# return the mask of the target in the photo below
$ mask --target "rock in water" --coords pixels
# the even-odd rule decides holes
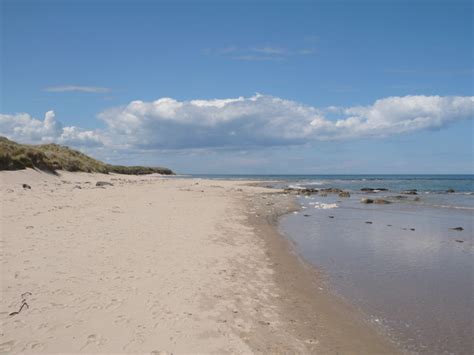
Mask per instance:
[[[330,193],[339,193],[344,192],[340,189],[338,188],[334,188],[330,187],[332,188],[326,188],[321,190],[321,192]]]
[[[449,228],[452,230],[458,231],[462,231],[465,229],[462,227],[455,227],[453,228]]]
[[[349,198],[350,197],[350,193],[346,191],[342,191],[344,192],[340,192],[338,196],[341,197],[345,197]]]
[[[374,203],[374,200],[366,198],[362,198],[364,199],[361,199],[360,203],[361,201],[361,203],[370,204]]]
[[[373,203],[378,204],[390,204],[391,202],[387,200],[381,199],[377,199],[373,201]]]
[[[113,186],[113,184],[109,182],[103,181],[98,181],[96,184],[96,186],[100,187],[105,186]]]
[[[394,196],[391,198],[395,199],[399,200],[406,199],[409,197],[407,196],[398,195]]]
[[[299,195],[308,195],[317,194],[319,190],[318,189],[310,188],[293,188],[289,187],[284,189],[284,193],[293,193]]]
[[[304,195],[308,195],[308,196],[313,194],[317,194],[318,192],[318,190],[313,188],[304,188],[306,189],[302,189],[300,193]]]
[[[449,193],[453,193],[456,191],[454,189],[450,188],[445,192]]]

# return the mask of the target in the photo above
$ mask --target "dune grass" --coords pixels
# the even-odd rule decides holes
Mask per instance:
[[[156,173],[168,175],[175,174],[169,168],[158,167],[124,166],[107,164],[68,147],[55,144],[33,145],[19,144],[4,137],[0,137],[0,170],[19,170],[29,168],[33,168],[54,173],[58,170],[62,170],[74,172],[116,173],[123,174],[138,175]]]

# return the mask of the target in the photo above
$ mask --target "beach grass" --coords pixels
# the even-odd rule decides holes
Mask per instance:
[[[30,145],[17,143],[4,137],[0,137],[0,170],[20,170],[28,168],[32,168],[54,173],[58,170],[63,170],[73,172],[106,173],[114,173],[135,175],[139,175],[155,173],[170,175],[174,174],[172,170],[162,167],[126,166],[108,164],[98,160],[71,148],[56,144]]]

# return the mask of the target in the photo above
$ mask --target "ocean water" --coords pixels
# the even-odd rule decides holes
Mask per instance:
[[[459,192],[474,192],[474,175],[405,175],[310,175],[259,175],[243,174],[239,175],[225,174],[195,174],[186,176],[194,178],[224,179],[239,180],[274,181],[309,186],[338,187],[350,190],[358,190],[363,187],[371,187],[376,186],[384,188],[388,188],[395,191],[400,190],[417,189],[421,191],[443,192],[451,188]]]
[[[206,176],[204,177],[265,181],[269,186],[298,188],[309,187],[320,189],[331,187],[339,188],[350,192],[350,198],[342,198],[335,194],[300,197],[301,211],[283,217],[280,222],[280,230],[294,245],[300,255],[325,273],[330,290],[360,309],[367,319],[385,330],[388,335],[404,349],[410,352],[424,354],[474,354],[474,348],[474,242],[473,238],[474,208],[474,175],[340,175],[286,176],[270,175],[262,176],[248,175],[234,176]],[[364,204],[359,201],[363,198],[382,198],[393,202],[386,205]],[[360,190],[364,187],[389,190],[367,193]],[[403,195],[402,191],[417,189],[417,195]],[[451,229],[462,226],[462,232]],[[455,193],[447,193],[448,189],[453,189]]]

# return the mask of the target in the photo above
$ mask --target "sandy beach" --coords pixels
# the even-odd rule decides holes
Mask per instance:
[[[274,353],[381,354],[398,353],[394,347],[350,306],[328,293],[323,276],[300,260],[294,253],[290,244],[275,231],[277,217],[296,208],[292,197],[283,195],[277,190],[254,186],[245,181],[227,181],[169,178],[153,175],[137,177],[133,176],[59,172],[58,176],[30,170],[0,172],[1,214],[1,254],[0,353],[39,352],[90,353]],[[113,185],[96,186],[97,181],[109,182]]]

